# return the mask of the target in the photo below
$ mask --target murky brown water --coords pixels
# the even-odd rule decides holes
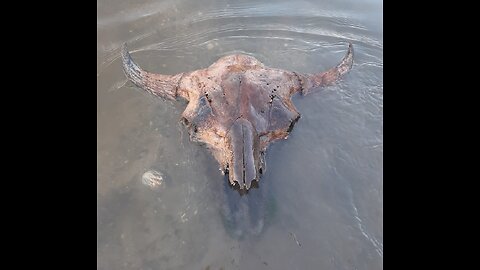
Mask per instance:
[[[152,1],[98,0],[97,92],[98,188],[98,269],[383,269],[383,47],[382,2],[378,0],[254,1]],[[142,67],[153,72],[172,74],[206,67],[222,56],[234,53],[244,53],[254,56],[268,66],[308,73],[322,71],[338,63],[345,53],[347,40],[355,44],[354,68],[338,85],[326,88],[322,92],[304,97],[298,96],[293,100],[302,116],[287,140],[272,145],[267,152],[267,172],[259,185],[268,191],[264,197],[267,215],[260,233],[239,238],[237,232],[249,229],[226,222],[222,206],[240,200],[227,189],[215,161],[204,147],[189,141],[186,130],[179,121],[186,102],[166,102],[152,97],[125,81],[118,53],[122,42],[128,42],[134,58]],[[260,191],[256,190],[251,200],[258,204]]]

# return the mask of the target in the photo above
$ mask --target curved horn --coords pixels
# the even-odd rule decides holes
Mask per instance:
[[[311,92],[311,90],[318,87],[330,85],[339,79],[339,78],[350,70],[353,64],[353,45],[349,42],[349,47],[347,52],[345,56],[340,63],[336,66],[324,72],[315,74],[307,74],[299,76],[301,80],[302,86],[302,94],[305,95]]]
[[[177,94],[177,86],[183,74],[183,73],[175,75],[166,75],[150,73],[146,71],[141,69],[133,60],[130,55],[125,42],[122,46],[121,52],[124,71],[128,79],[132,81],[136,85],[141,88],[157,96],[174,100]]]

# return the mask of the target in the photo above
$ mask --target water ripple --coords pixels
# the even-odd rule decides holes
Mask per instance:
[[[130,31],[130,37],[126,39],[120,39],[103,47],[103,51],[106,55],[105,59],[101,62],[98,74],[118,59],[118,49],[125,40],[138,51],[155,50],[186,50],[203,45],[214,40],[218,41],[236,39],[280,40],[294,44],[287,49],[303,52],[311,53],[335,44],[340,40],[352,42],[367,48],[375,50],[383,50],[383,41],[377,39],[369,34],[369,29],[347,11],[314,8],[311,3],[303,3],[300,7],[295,3],[259,3],[255,5],[248,3],[238,3],[204,11],[198,11],[180,15],[188,2],[181,1],[177,3],[158,2],[137,6],[97,20],[97,27],[100,36],[118,31],[124,27],[134,25],[138,27],[146,25],[144,33],[137,33]]]

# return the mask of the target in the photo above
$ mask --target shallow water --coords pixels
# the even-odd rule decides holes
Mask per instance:
[[[383,51],[382,2],[378,0],[254,1],[209,0],[205,1],[149,1],[97,0],[97,142],[98,176],[97,180],[98,230],[97,269],[383,269]],[[353,43],[355,49],[354,68],[337,84],[312,95],[294,97],[293,101],[302,116],[287,140],[269,146],[266,159],[268,170],[260,182],[260,188],[247,195],[253,198],[265,190],[267,217],[259,234],[239,238],[235,232],[242,229],[225,221],[224,210],[226,197],[237,200],[228,189],[215,161],[206,148],[190,141],[186,130],[179,121],[186,102],[172,102],[156,99],[125,81],[118,52],[122,43],[127,42],[134,58],[143,68],[153,72],[173,74],[206,67],[222,56],[234,53],[253,55],[267,66],[307,73],[322,71],[338,63],[346,51],[348,41]]]

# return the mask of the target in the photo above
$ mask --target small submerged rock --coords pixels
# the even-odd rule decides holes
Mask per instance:
[[[164,183],[163,174],[157,171],[153,170],[149,170],[142,175],[142,183],[153,190],[157,190],[163,187]]]

